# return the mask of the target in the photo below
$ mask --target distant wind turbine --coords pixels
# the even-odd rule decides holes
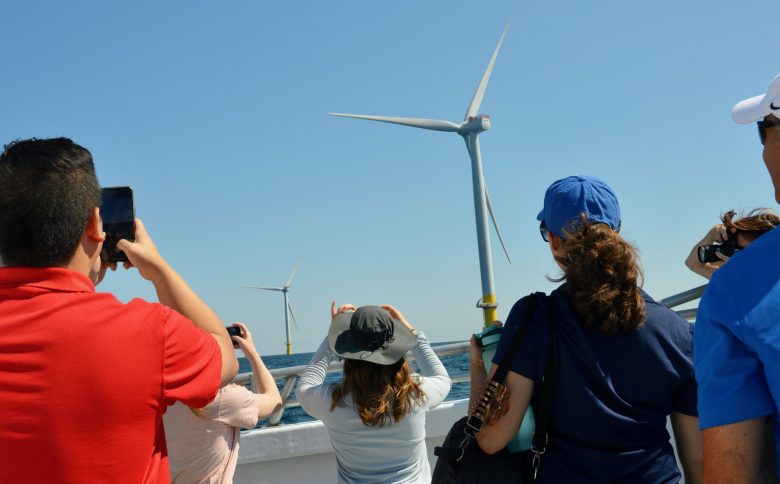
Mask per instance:
[[[467,110],[464,120],[459,124],[447,121],[428,119],[335,113],[330,115],[385,122],[432,130],[458,133],[464,138],[472,166],[473,190],[483,298],[477,305],[483,309],[484,322],[486,326],[498,319],[496,298],[494,290],[492,262],[487,214],[489,214],[507,259],[511,262],[509,255],[499,230],[489,197],[482,170],[478,135],[491,128],[490,116],[477,114],[487,87],[491,73],[504,38],[509,28],[508,23],[502,34]]]
[[[244,286],[247,288],[282,292],[284,299],[284,310],[286,334],[286,355],[292,355],[289,319],[290,317],[293,321],[297,329],[298,328],[297,321],[295,320],[288,294],[291,283],[300,264],[300,261],[295,267],[285,283],[282,287],[256,286]]]

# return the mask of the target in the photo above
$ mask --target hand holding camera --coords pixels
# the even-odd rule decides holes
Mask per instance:
[[[745,248],[757,238],[780,225],[780,217],[768,209],[758,208],[751,210],[748,214],[737,217],[735,210],[730,210],[721,216],[722,224],[714,226],[702,240],[694,246],[686,261],[686,266],[695,272],[709,279],[715,271],[739,251]]]
[[[239,348],[246,354],[257,353],[251,333],[243,323],[238,322],[234,322],[232,326],[227,326],[226,329],[232,340],[235,348]]]
[[[738,244],[736,231],[728,232],[724,226],[715,226],[723,228],[719,236],[720,239],[719,244],[717,240],[710,244],[698,246],[697,251],[698,260],[702,263],[726,261],[742,248]],[[725,240],[723,240],[723,232],[725,232]]]
[[[734,232],[729,232],[728,228],[723,224],[717,224],[710,229],[703,239],[695,244],[685,262],[686,266],[694,272],[708,279],[711,278],[712,274],[739,250]]]

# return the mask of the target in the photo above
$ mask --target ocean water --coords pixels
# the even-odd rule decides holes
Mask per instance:
[[[314,353],[301,353],[292,355],[281,355],[261,356],[265,364],[269,369],[280,368],[307,364]],[[440,359],[451,376],[467,373],[469,369],[469,356],[467,352],[462,354],[444,356]],[[311,421],[315,420],[298,407],[294,407],[285,410],[281,423],[293,423]],[[469,397],[469,382],[454,383],[446,400],[454,400]],[[251,372],[251,367],[245,358],[239,357],[240,373]],[[341,381],[342,373],[330,373],[326,379],[327,383]],[[259,422],[257,428],[267,425],[267,419]],[[281,392],[283,381],[278,380],[277,384]],[[412,362],[413,369],[418,370],[414,362]]]

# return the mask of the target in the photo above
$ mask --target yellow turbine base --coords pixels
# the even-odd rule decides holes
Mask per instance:
[[[482,300],[483,306],[483,310],[484,326],[487,327],[491,325],[494,321],[498,320],[498,316],[496,304],[496,296],[493,294],[487,294],[489,295],[484,295]]]
[[[287,355],[291,355],[293,354],[292,352],[291,343],[290,342],[286,343],[286,345],[287,348],[286,353]]]

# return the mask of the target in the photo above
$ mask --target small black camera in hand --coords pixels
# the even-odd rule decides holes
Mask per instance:
[[[236,326],[226,326],[226,329],[228,333],[232,340],[232,336],[237,336],[242,337],[244,336],[240,328]],[[234,340],[233,343],[234,348],[239,348],[239,345]]]
[[[736,233],[729,232],[727,240],[720,244],[706,245],[698,247],[698,258],[701,263],[712,262],[716,262],[723,261],[716,255],[719,253],[725,255],[723,256],[731,257],[742,248],[738,246]]]

